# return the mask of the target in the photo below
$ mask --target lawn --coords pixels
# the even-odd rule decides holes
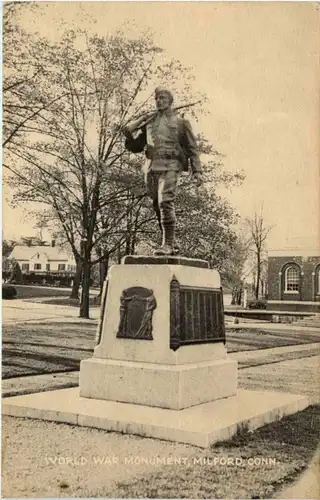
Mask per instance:
[[[96,324],[83,324],[77,323],[60,323],[32,324],[4,325],[2,332],[3,351],[2,358],[2,375],[4,379],[18,376],[78,370],[82,359],[91,357],[93,349],[95,345]]]
[[[47,297],[60,297],[64,296],[68,297],[70,294],[70,289],[66,288],[65,290],[61,288],[57,289],[54,287],[31,286],[27,285],[18,285],[14,285],[17,291],[17,297],[15,298],[22,299],[34,298]]]
[[[3,349],[2,368],[3,379],[17,376],[78,370],[82,359],[91,357],[95,344],[96,324],[65,323],[48,322],[44,324],[29,323],[14,325],[4,325],[2,332]],[[227,329],[227,349],[230,353],[235,352],[268,348],[289,345],[304,344],[319,342],[320,333],[301,333],[297,331],[261,331],[245,329]],[[253,360],[245,366],[250,366],[254,364]]]
[[[273,330],[267,329],[263,330],[263,325],[261,325],[261,329],[249,329],[251,328],[232,329],[232,327],[227,327],[226,330],[227,346],[228,352],[248,351],[260,349],[264,349],[294,345],[300,345],[319,342],[320,340],[320,329],[316,332],[301,331],[298,326],[296,330],[292,329],[288,330],[279,329],[275,326]]]
[[[70,299],[69,296],[71,292],[71,289],[67,288],[66,289],[60,288],[57,289],[53,287],[30,286],[18,285],[13,285],[17,290],[17,299],[35,299],[44,298],[40,302],[44,304],[57,305],[70,306],[79,307],[80,303],[80,299]],[[93,294],[95,295],[90,295],[89,302],[90,306],[99,306],[100,300],[97,293]]]
[[[77,426],[25,418],[4,417],[3,428],[3,445],[5,452],[3,459],[3,495],[7,498],[35,497],[40,498],[232,498],[279,498],[283,487],[294,481],[310,462],[319,444],[320,407],[315,405],[303,411],[287,417],[249,433],[243,431],[229,441],[218,444],[208,450],[176,443]],[[74,464],[66,462],[66,457],[79,461]],[[104,462],[95,462],[94,457],[101,457]],[[48,462],[48,458],[56,460]]]
[[[67,297],[54,297],[52,298],[46,299],[41,302],[44,304],[57,305],[68,306],[79,307],[80,305],[80,299],[74,299]],[[89,299],[89,305],[92,307],[96,307],[100,305],[100,298],[97,296],[91,296]]]
[[[208,451],[199,452],[188,458],[187,466],[181,464],[165,465],[153,472],[133,480],[120,482],[110,491],[104,492],[104,496],[111,496],[115,498],[246,498],[270,498],[275,495],[277,491],[290,482],[307,467],[319,445],[320,431],[320,405],[314,405],[303,411],[284,418],[280,421],[269,424],[250,433],[242,432],[229,441],[217,444]],[[87,491],[87,496],[94,496],[99,492]]]

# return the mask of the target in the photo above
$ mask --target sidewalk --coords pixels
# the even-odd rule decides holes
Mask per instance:
[[[50,304],[44,304],[40,302],[30,302],[26,300],[16,299],[15,300],[2,302],[2,324],[16,324],[28,322],[77,322],[81,323],[97,321],[100,315],[100,306],[90,308],[90,319],[79,318],[79,308],[71,306],[65,306]]]
[[[320,450],[316,454],[309,467],[293,485],[291,485],[278,494],[277,495],[277,499],[313,499],[315,500],[320,498],[320,481],[319,477],[320,463]]]
[[[16,324],[35,321],[48,322],[77,322],[81,323],[98,321],[100,314],[100,306],[90,307],[90,319],[79,318],[79,309],[76,307],[51,304],[44,304],[41,302],[30,301],[26,299],[16,299],[11,301],[7,300],[2,302],[2,320],[3,324]],[[239,318],[239,323],[235,324],[231,321],[225,320],[226,329],[255,329],[264,330],[314,332],[320,332],[320,328],[302,326],[295,324],[288,325],[279,323],[269,323],[264,321],[258,322],[243,322]]]
[[[225,323],[227,329],[244,329],[248,328],[248,329],[271,330],[286,330],[290,331],[313,332],[320,332],[320,328],[318,327],[301,326],[297,324],[293,323],[294,324],[270,323],[261,321],[260,323],[254,322],[241,322],[241,319],[239,319],[239,323],[237,324],[227,321]]]
[[[229,353],[230,357],[238,361],[239,364],[247,364],[256,361],[260,363],[270,360],[273,362],[278,359],[285,354],[292,354],[301,355],[301,357],[308,357],[310,352],[320,355],[320,342],[314,342],[316,343],[284,346],[264,349],[259,349],[255,350],[234,352]]]
[[[64,372],[36,375],[31,375],[12,378],[2,380],[2,398],[20,395],[59,389],[71,387],[77,387],[79,384],[79,371],[72,371],[68,372]]]

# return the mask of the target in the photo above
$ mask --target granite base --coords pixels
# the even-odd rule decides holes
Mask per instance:
[[[229,358],[218,360],[178,365],[168,365],[93,358],[81,362],[80,379],[80,397],[116,401],[178,410],[223,398],[235,395],[237,390],[237,362]]]

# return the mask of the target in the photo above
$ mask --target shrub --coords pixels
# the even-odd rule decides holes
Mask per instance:
[[[6,284],[2,284],[2,298],[5,299],[12,299],[16,297],[17,293],[17,291],[15,287],[11,285]]]
[[[267,309],[267,301],[265,300],[251,300],[253,301],[248,302],[248,308],[251,309]]]

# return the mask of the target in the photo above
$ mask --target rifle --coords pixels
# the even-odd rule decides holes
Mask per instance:
[[[138,116],[134,117],[132,121],[122,128],[126,128],[132,133],[141,128],[145,126],[149,123],[154,119],[158,112],[159,111],[155,110],[153,111],[149,111],[142,113]],[[191,107],[196,105],[202,101],[200,100],[195,102],[178,106],[173,108],[173,111],[176,112],[179,110]]]

